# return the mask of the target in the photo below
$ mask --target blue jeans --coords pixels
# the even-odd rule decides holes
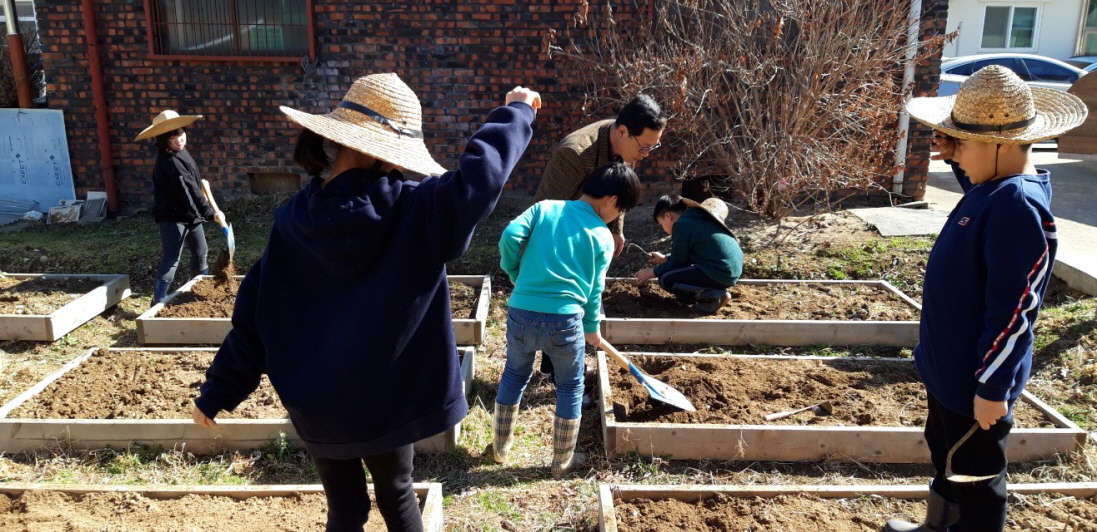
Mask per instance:
[[[542,355],[550,358],[555,369],[554,376],[556,387],[556,416],[567,419],[579,419],[581,411],[585,367],[584,352],[585,339],[582,323],[582,314],[556,314],[535,312],[509,307],[507,325],[507,358],[496,400],[500,405],[517,405],[532,374],[535,357],[538,350],[542,351]]]

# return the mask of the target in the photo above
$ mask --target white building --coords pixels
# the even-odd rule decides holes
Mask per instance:
[[[957,39],[944,47],[943,56],[948,57],[998,52],[1011,52],[1032,53],[1063,60],[1076,56],[1097,56],[1097,0],[1053,0],[1031,1],[987,0],[948,0],[947,32],[960,31]]]

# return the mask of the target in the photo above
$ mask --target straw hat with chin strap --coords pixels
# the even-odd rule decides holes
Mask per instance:
[[[316,115],[281,106],[280,110],[296,123],[309,130],[341,145],[420,174],[437,175],[446,171],[430,155],[423,140],[421,103],[414,92],[393,72],[366,76],[355,81],[337,108],[328,114]]]
[[[1076,96],[1063,91],[1037,87],[1030,87],[1009,69],[998,65],[991,65],[981,69],[965,80],[957,94],[952,96],[913,98],[907,105],[907,110],[913,118],[951,137],[995,144],[1025,145],[1054,138],[1082,124],[1089,113],[1086,105]]]
[[[153,118],[152,124],[137,135],[134,140],[139,141],[144,139],[153,138],[176,129],[187,127],[204,116],[200,115],[179,115],[175,110],[165,110]]]
[[[736,236],[726,224],[726,220],[729,214],[729,209],[725,201],[714,197],[706,199],[700,203],[687,198],[682,198],[682,201],[690,208],[698,208],[719,224],[723,230],[732,237]]]

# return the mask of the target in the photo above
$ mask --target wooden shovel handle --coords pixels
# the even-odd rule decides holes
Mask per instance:
[[[214,198],[210,188],[209,182],[205,179],[201,179],[201,187],[204,195],[207,201],[215,212],[222,212],[219,208]],[[223,227],[227,227],[227,222],[221,221],[220,225]]]
[[[599,347],[613,358],[617,363],[626,369],[630,370],[631,364],[615,347],[610,344],[603,338],[600,343]]]

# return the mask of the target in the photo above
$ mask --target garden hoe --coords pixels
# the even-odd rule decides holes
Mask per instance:
[[[235,250],[235,238],[233,228],[223,220],[221,222],[222,230],[227,240],[227,244],[229,263],[232,264]],[[202,191],[208,202],[215,212],[220,210],[217,205],[211,192],[208,180],[202,179],[201,182]]]
[[[829,415],[833,413],[833,404],[829,401],[825,401],[818,404],[791,411],[780,412],[767,415],[763,418],[767,421],[772,421],[786,418],[798,413],[810,410],[814,411],[818,415]]]
[[[952,458],[957,449],[977,431],[981,428],[977,421],[958,442],[954,444],[947,454],[946,459],[945,477],[949,482],[964,483],[973,483],[988,480],[996,477],[997,475],[990,475],[978,476],[955,474],[952,470]]]
[[[667,384],[645,374],[627,359],[615,348],[603,338],[599,347],[619,364],[630,372],[648,391],[652,398],[675,407],[688,411],[697,411],[693,404],[680,392]]]

